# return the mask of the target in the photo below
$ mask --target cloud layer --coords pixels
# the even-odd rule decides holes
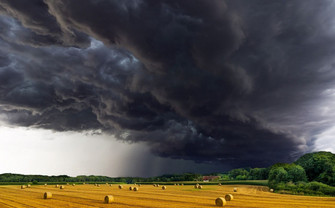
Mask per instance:
[[[334,64],[335,32],[334,3],[330,1],[259,1],[187,0],[183,1],[173,0],[89,0],[80,2],[72,0],[36,0],[23,2],[19,0],[0,0],[0,114],[9,124],[65,131],[102,130],[116,136],[120,140],[132,142],[145,142],[154,154],[165,157],[185,159],[200,162],[212,162],[232,167],[251,166],[265,166],[277,162],[289,162],[299,155],[314,148],[316,136],[332,126],[334,119],[333,99],[335,79]]]

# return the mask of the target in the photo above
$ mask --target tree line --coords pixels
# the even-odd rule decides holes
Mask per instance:
[[[273,188],[279,192],[286,193],[300,194],[317,195],[328,195],[335,196],[335,155],[329,152],[318,152],[314,153],[310,153],[303,156],[293,163],[291,164],[279,163],[274,165],[270,167],[268,178],[269,182],[269,187]]]
[[[202,175],[200,174],[189,173],[179,174],[164,175],[155,177],[150,177],[146,178],[142,177],[117,177],[97,176],[93,175],[87,176],[82,175],[80,176],[72,177],[65,175],[54,176],[36,175],[28,175],[18,174],[6,173],[4,174],[0,174],[0,182],[21,182],[28,183],[51,182],[100,182],[123,183],[127,183],[150,182],[162,182],[185,181],[191,181],[202,180]]]
[[[220,176],[216,181],[247,180],[268,180],[269,187],[274,189],[278,192],[299,194],[320,195],[330,195],[335,196],[335,155],[329,152],[317,152],[304,155],[292,164],[281,163],[275,164],[267,168],[240,168],[231,170],[227,172],[206,174],[204,175],[211,175]],[[54,182],[99,182],[122,183],[160,182],[196,181],[201,181],[204,174],[189,173],[179,174],[170,174],[154,177],[118,177],[96,176],[92,175],[88,176],[80,176],[72,177],[65,175],[54,176],[32,175],[28,175],[5,173],[7,174],[0,174],[0,182],[23,182],[27,183]]]

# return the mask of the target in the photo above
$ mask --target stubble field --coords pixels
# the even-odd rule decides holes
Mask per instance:
[[[151,208],[159,208],[161,207],[172,208],[176,207],[181,208],[194,208],[215,207],[215,199],[219,197],[223,197],[227,194],[233,194],[235,200],[227,201],[226,207],[234,207],[242,208],[249,207],[266,208],[301,207],[335,208],[335,198],[327,197],[315,197],[287,195],[278,194],[269,192],[267,187],[246,185],[226,185],[222,186],[208,185],[203,186],[203,189],[196,189],[192,186],[166,186],[167,190],[162,190],[161,186],[156,188],[151,185],[142,185],[138,191],[130,191],[128,187],[135,185],[123,185],[123,189],[119,189],[117,185],[108,186],[104,184],[99,187],[90,184],[88,185],[78,185],[74,186],[68,185],[63,189],[55,188],[55,185],[41,186],[33,186],[22,190],[19,186],[0,186],[0,207],[16,207],[14,208],[27,207],[33,208],[40,207],[59,207],[63,208],[68,207],[111,207],[126,208],[130,207]],[[107,195],[114,195],[114,202],[111,204],[104,204],[104,197]],[[53,195],[51,199],[43,199],[43,194],[50,191]],[[237,187],[237,192],[233,192],[233,187]]]

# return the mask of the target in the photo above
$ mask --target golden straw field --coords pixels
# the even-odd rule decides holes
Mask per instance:
[[[118,185],[113,185],[101,184],[99,188],[93,184],[81,185],[77,184],[76,186],[66,185],[64,189],[56,188],[55,185],[40,186],[40,185],[22,189],[20,185],[0,186],[0,207],[10,207],[14,208],[27,207],[31,208],[38,207],[57,207],[61,208],[70,207],[111,207],[126,208],[130,207],[149,208],[194,208],[215,207],[215,200],[219,197],[225,197],[226,194],[233,194],[233,200],[228,202],[224,207],[231,207],[242,208],[246,207],[269,208],[289,208],[293,207],[298,208],[302,207],[325,208],[335,208],[335,198],[327,197],[315,197],[287,195],[278,194],[269,192],[267,187],[246,185],[225,185],[221,186],[211,185],[203,185],[202,189],[195,189],[194,186],[179,186],[167,185],[164,191],[161,186],[155,187],[152,185],[143,185],[139,187],[137,191],[129,190],[130,186],[135,187],[135,185],[123,185],[123,189],[119,189]],[[104,197],[111,194],[115,200],[110,204],[104,204]],[[52,199],[44,199],[44,192],[52,193]],[[237,192],[232,191],[236,186]]]

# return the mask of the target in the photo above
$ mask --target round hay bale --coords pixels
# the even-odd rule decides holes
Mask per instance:
[[[226,196],[225,194],[225,199],[226,201],[230,201],[233,200],[233,195],[231,194],[227,194]]]
[[[25,185],[21,185],[21,189],[25,189],[27,187]]]
[[[129,187],[129,190],[132,191],[133,189],[133,187]]]
[[[111,187],[112,187],[112,184],[108,185]]]
[[[216,206],[224,206],[226,204],[226,200],[224,198],[220,197],[216,199],[215,202]]]
[[[51,199],[52,197],[52,193],[50,192],[45,192],[43,196],[44,199]]]
[[[121,189],[124,187],[121,185],[118,186],[120,190]]]
[[[138,187],[134,187],[133,189],[134,191],[138,191],[140,189]]]
[[[199,184],[198,189],[202,189],[202,185],[200,185]]]
[[[141,184],[138,184],[139,187],[141,187]]]
[[[181,184],[181,186],[184,186],[184,184]]]
[[[195,185],[194,188],[197,189],[198,189],[199,185]]]
[[[156,187],[159,187],[159,185],[158,183]]]
[[[44,186],[47,186],[47,184],[44,184]]]
[[[66,186],[62,185],[61,184],[60,189],[65,189],[65,187]]]
[[[176,186],[176,184],[173,185]]]
[[[94,185],[95,186],[97,186],[96,182]]]
[[[274,189],[270,189],[270,192],[274,192]]]
[[[72,184],[72,186],[75,186],[75,184]]]
[[[199,186],[199,183],[197,183],[196,186]]]
[[[105,184],[108,185],[108,183]]]
[[[28,183],[27,188],[30,188],[32,186],[29,184]]]
[[[68,186],[69,184],[70,183],[65,184]]]
[[[221,186],[223,184],[220,183],[217,185]]]
[[[97,184],[97,187],[100,187],[100,184]]]
[[[235,192],[237,192],[237,188],[236,187],[232,190]]]
[[[114,201],[114,197],[111,195],[107,195],[106,197],[105,195],[104,202],[107,204],[109,204],[113,202]]]
[[[82,184],[85,185],[85,183]]]
[[[59,188],[59,187],[58,183],[56,186],[55,184],[55,188]]]
[[[166,190],[166,186],[162,186],[162,190]]]

